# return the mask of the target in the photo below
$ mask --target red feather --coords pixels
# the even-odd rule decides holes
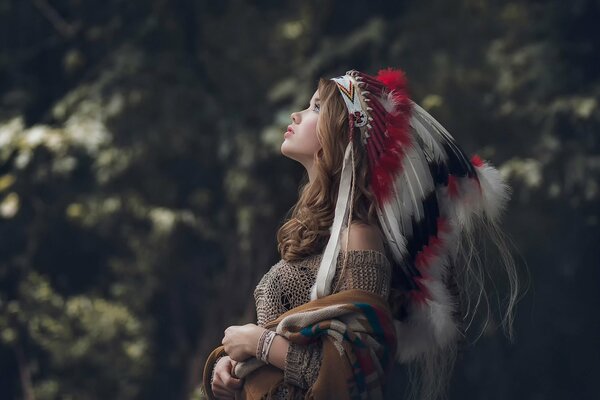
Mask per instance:
[[[473,155],[471,159],[471,163],[476,167],[482,167],[484,164],[483,160],[476,154],[474,155]]]
[[[378,80],[383,83],[391,90],[404,91],[407,83],[407,80],[405,74],[402,70],[390,68],[379,70],[377,77]]]

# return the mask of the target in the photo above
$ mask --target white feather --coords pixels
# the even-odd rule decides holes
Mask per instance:
[[[498,170],[487,163],[484,163],[484,165],[476,168],[477,173],[481,187],[482,197],[482,206],[485,213],[488,218],[493,221],[496,221],[506,206],[511,194],[511,189],[502,179]]]
[[[426,354],[431,354],[452,344],[459,334],[459,329],[452,316],[456,306],[447,290],[441,282],[424,281],[431,294],[431,298],[422,303],[413,303],[409,312],[409,318],[405,321],[394,320],[394,325],[396,329],[398,350],[396,357],[397,362],[406,362],[413,361]]]
[[[402,174],[402,181],[405,186],[399,189],[404,190],[408,193],[411,214],[415,220],[419,222],[424,219],[424,211],[422,202],[425,196],[423,189],[423,184],[420,179],[417,171],[418,171],[419,166],[415,167],[413,163],[418,162],[418,158],[415,154],[415,149],[412,147],[406,149],[404,157],[402,161],[403,163]]]
[[[438,141],[439,134],[436,133],[434,129],[428,130],[413,113],[410,120],[410,124],[413,129],[414,135],[418,136],[422,140],[428,151],[432,156],[434,160],[438,162],[442,162],[447,161],[447,155]]]
[[[389,202],[396,217],[399,222],[399,226],[401,231],[406,238],[412,236],[412,225],[410,219],[414,212],[412,204],[410,200],[410,194],[406,187],[403,174],[396,176],[392,185],[392,189],[394,193],[394,198],[396,201]]]
[[[411,199],[411,193],[409,192],[405,174],[398,175],[392,185],[397,202],[392,202],[394,210],[399,221],[401,230],[404,236],[409,237],[413,235],[411,219],[415,212],[413,203]]]
[[[389,202],[383,204],[382,214],[383,220],[386,227],[387,234],[392,236],[387,238],[389,240],[395,238],[404,238],[406,237],[401,233],[399,225],[398,227],[399,216],[395,214]],[[394,257],[398,260],[402,260],[406,253],[406,243],[399,243],[396,241],[394,241],[395,246],[392,246],[392,250],[394,253]]]
[[[470,230],[473,225],[473,216],[480,215],[481,203],[479,193],[477,193],[479,189],[476,186],[476,182],[468,178],[455,178],[458,188],[458,197],[448,199],[452,202],[457,219],[457,221],[463,229]]]
[[[421,150],[413,147],[408,151],[407,155],[410,161],[410,165],[413,171],[417,178],[417,182],[419,186],[419,190],[422,194],[422,198],[424,198],[434,189],[434,185],[432,177],[429,168],[428,164]]]
[[[379,98],[380,103],[384,108],[387,112],[393,114],[396,110],[397,102],[394,97],[394,91],[390,91],[386,96],[380,97]]]
[[[438,346],[442,348],[451,343],[458,333],[458,329],[452,315],[456,309],[456,305],[444,284],[438,280],[426,280],[422,282],[430,292],[431,298],[426,301],[429,308],[429,316],[434,333],[435,338]]]
[[[402,363],[410,362],[415,360],[424,354],[437,349],[437,345],[429,322],[426,313],[415,310],[410,311],[411,319],[404,321],[394,320],[394,324],[397,338],[397,346],[396,361]]]
[[[400,236],[394,237],[392,229],[389,224],[388,218],[384,212],[378,205],[376,208],[381,227],[387,242],[389,246],[395,261],[399,263],[402,260],[406,253],[406,239],[404,236]]]
[[[415,102],[411,102],[414,114],[416,116],[420,118],[422,122],[426,123],[423,125],[431,125],[431,127],[435,128],[435,131],[428,129],[429,132],[433,134],[438,133],[436,134],[440,136],[446,140],[454,141],[454,139],[450,133],[430,114],[416,103]]]

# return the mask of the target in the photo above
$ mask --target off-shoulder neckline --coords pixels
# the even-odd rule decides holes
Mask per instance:
[[[374,254],[379,255],[389,261],[387,255],[381,251],[380,250],[370,249],[353,249],[346,251],[340,250],[339,254],[341,254],[345,252],[348,253],[370,253]]]
[[[385,253],[379,250],[369,249],[350,249],[352,250],[344,251],[340,250],[337,257],[339,257],[344,253],[365,254],[369,254],[383,259],[383,260],[391,265],[391,261]],[[319,253],[308,256],[302,260],[294,261],[297,262],[301,262],[305,260],[311,260],[318,257],[322,257],[324,253]],[[280,258],[280,262],[287,262]]]
[[[365,253],[370,254],[382,258],[389,263],[390,263],[390,261],[387,255],[383,252],[379,250],[371,249],[353,249],[346,251],[340,250],[338,256],[339,257],[344,253],[349,253],[347,254],[354,253],[362,254]],[[322,257],[324,253],[320,253],[309,256],[311,257]]]

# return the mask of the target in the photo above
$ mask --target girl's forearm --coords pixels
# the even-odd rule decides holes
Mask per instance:
[[[278,368],[283,370],[285,366],[285,362],[289,346],[289,340],[280,335],[276,335],[271,344],[267,358],[268,362]],[[254,355],[260,338],[266,328],[255,326],[253,330],[251,331],[250,336],[247,342],[246,349],[248,355]]]
[[[269,351],[268,358],[268,362],[273,365],[282,370],[284,369],[285,363],[286,358],[289,346],[289,340],[282,336],[278,335],[274,338]]]

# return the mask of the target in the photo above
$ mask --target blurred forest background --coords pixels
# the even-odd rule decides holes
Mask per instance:
[[[600,135],[600,2],[595,0],[543,1],[446,0],[369,1],[47,0],[0,0],[0,399],[187,399],[195,397],[207,352],[220,343],[225,326],[255,322],[252,291],[263,273],[278,260],[275,233],[296,199],[304,169],[278,152],[291,112],[306,107],[320,77],[338,76],[353,68],[375,74],[379,68],[396,67],[406,70],[413,99],[443,123],[469,153],[477,153],[499,167],[515,191],[503,225],[519,250],[518,263],[529,270],[530,289],[518,309],[515,344],[511,344],[497,331],[490,331],[460,354],[450,390],[450,399],[598,399],[600,368],[600,249],[599,221]],[[390,390],[390,398],[402,398],[401,384]]]

